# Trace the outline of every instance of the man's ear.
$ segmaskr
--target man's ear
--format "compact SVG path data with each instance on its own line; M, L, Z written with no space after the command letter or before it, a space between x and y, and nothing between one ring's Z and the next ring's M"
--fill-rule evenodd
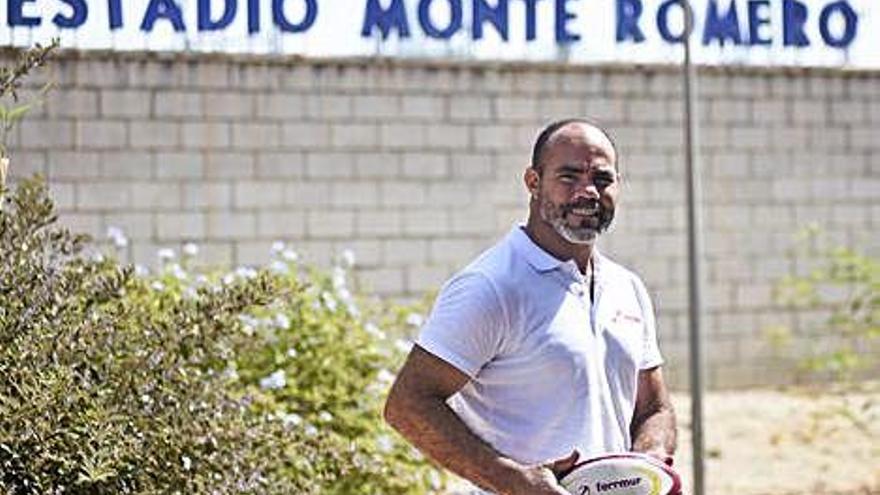
M523 177L524 183L531 196L534 197L538 193L539 187L540 178L539 174L533 167L529 166L525 170Z

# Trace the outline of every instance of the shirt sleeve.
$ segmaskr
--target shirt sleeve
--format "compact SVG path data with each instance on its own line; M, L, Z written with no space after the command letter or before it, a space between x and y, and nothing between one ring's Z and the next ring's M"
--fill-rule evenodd
M505 312L494 286L486 276L477 272L465 272L455 276L442 288L429 317L419 334L415 343L428 352L452 365L473 379L481 368L495 357L501 347L505 333L506 323Z
M644 326L642 360L639 366L641 370L653 368L662 365L664 361L659 347L656 326L656 322L654 310L650 297L643 283L638 277L634 277L634 284L637 295L642 311Z

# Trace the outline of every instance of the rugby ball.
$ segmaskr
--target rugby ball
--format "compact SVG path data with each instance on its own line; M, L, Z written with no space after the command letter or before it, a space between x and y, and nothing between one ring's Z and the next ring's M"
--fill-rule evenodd
M636 453L621 453L592 458L578 463L560 479L560 484L573 495L681 495L681 479L673 469L654 457Z

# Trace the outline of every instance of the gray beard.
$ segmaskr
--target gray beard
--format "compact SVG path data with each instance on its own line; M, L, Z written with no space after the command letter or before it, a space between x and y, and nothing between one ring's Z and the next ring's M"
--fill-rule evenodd
M551 205L544 203L539 209L540 217L547 223L564 239L571 244L584 245L593 245L600 234L608 229L614 217L614 213L599 205L599 224L595 227L572 227L565 222L564 214ZM555 210L556 215L551 215L549 210Z

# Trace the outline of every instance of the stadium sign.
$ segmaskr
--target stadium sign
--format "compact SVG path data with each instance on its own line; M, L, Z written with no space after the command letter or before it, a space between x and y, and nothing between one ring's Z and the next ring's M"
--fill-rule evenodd
M683 4L678 0L8 0L0 16L0 43L22 46L59 36L66 47L124 50L178 50L293 54L314 57L377 56L460 59L638 63L643 64L677 62L681 56L680 42L685 33ZM706 64L727 64L880 68L880 3L876 0L691 0L697 61Z

